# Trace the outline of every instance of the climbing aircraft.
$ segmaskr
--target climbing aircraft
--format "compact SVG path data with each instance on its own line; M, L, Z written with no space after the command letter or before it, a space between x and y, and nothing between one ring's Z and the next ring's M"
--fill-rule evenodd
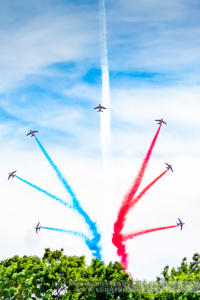
M165 162L166 166L167 169L172 171L173 173L172 165L171 165L167 163L166 164Z
M9 174L8 179L9 180L12 176L12 180L16 175L15 173L18 171L14 171L10 173L7 174Z
M179 222L177 222L177 227L180 226L181 230L182 230L184 223L179 219L181 218L178 218Z
M31 137L35 136L35 132L36 133L39 131L34 131L30 130L30 132L25 136L29 136L30 134Z
M163 119L154 120L159 123L156 123L160 125L163 124L167 125L167 124Z
M98 106L93 109L98 109L98 112L103 112L102 109L107 109L100 104Z
M36 230L36 235L38 232L39 230L40 232L41 226L39 221L35 228Z

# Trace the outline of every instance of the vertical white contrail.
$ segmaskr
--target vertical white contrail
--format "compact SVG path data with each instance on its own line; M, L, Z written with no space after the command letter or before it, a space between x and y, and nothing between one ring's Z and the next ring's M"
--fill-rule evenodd
M103 113L100 112L101 116L100 117L101 141L102 153L104 161L109 159L111 155L111 131L110 127L111 123L110 102L110 90L109 73L108 66L107 43L107 36L106 23L106 19L105 0L99 0L100 2L100 7L99 11L100 19L100 38L101 56L101 60L102 82L102 95L101 104L107 108Z

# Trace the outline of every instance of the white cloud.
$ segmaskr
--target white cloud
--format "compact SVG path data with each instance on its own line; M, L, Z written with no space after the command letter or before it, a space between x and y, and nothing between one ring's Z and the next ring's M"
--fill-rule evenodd
M10 16L15 19L15 23L11 22L7 24L1 29L0 34L1 39L0 62L1 69L0 86L1 91L5 91L8 87L12 87L16 85L17 81L24 79L24 77L30 74L37 73L42 67L56 62L67 61L75 61L92 57L96 55L94 50L98 44L95 38L96 36L97 24L95 20L95 13L90 7L82 9L75 5L68 6L62 5L58 5L50 1L46 1L46 9L41 9L37 8L36 12L30 8L35 7L33 3L29 3L28 9L26 4L22 1L20 4L14 3L17 8L15 12L13 7L6 7L4 13L6 13L8 18ZM24 13L19 18L19 7ZM28 14L28 19L26 14Z
M95 104L94 105L101 101L101 91L99 87L94 86L87 84L80 84L80 83L71 88L66 89L63 93L65 95L69 97L75 97L85 99L87 99L87 101L91 101Z
M199 125L199 119L198 115L199 105L199 93L200 91L199 86L187 87L182 86L178 87L149 88L144 86L142 89L138 88L121 88L119 89L115 88L112 92L112 98L116 100L113 104L112 109L120 120L130 122L134 124L138 123L145 124L153 118L166 118L169 124L177 125L192 126Z

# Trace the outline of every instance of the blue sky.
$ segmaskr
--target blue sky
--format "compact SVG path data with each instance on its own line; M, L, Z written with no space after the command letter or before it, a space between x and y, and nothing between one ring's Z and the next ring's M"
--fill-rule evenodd
M9 116L14 105L18 109L23 106L23 111L31 112L40 104L42 108L48 111L47 107L55 103L57 107L73 107L85 111L93 99L98 103L100 99L101 77L98 18L98 2L90 1L45 1L45 5L41 6L36 0L28 3L15 1L13 5L2 3L2 25L1 29L2 51L1 59L2 73L0 80L1 86L1 106ZM114 91L120 86L124 90L132 88L139 89L181 86L199 85L199 43L196 37L199 29L198 12L199 7L196 1L169 1L165 3L158 1L110 1L106 3L107 9L108 52L109 60L110 81ZM20 110L20 121L24 122L23 114ZM96 94L95 100L92 94L95 90Z
M54 193L64 193L60 187L33 141L24 137L29 129L39 129L39 137L72 184L84 207L98 224L102 235L102 243L105 261L117 259L115 248L111 244L112 227L123 196L129 188L156 128L153 119L163 117L169 125L162 130L151 161L145 182L155 177L163 168L163 162L168 161L174 164L175 174L169 174L147 198L127 220L127 231L137 227L170 225L175 223L177 217L183 217L188 225L184 232L155 233L150 236L129 241L128 246L130 254L130 272L137 277L154 279L166 264L175 265L185 256L191 257L194 252L199 250L196 239L199 224L197 212L199 208L198 175L200 144L199 140L200 124L199 114L200 106L199 96L200 92L200 43L198 38L200 31L200 23L199 18L200 6L198 1L170 0L165 2L158 0L114 0L106 1L107 25L107 39L111 97L112 141L113 155L109 174L105 174L102 168L99 125L99 116L92 108L101 102L101 69L98 1L61 1L55 0L35 1L13 0L12 3L0 1L0 116L2 164L1 181L3 200L0 207L2 213L1 224L5 231L1 233L1 239L5 242L0 254L2 258L15 254L42 254L44 247L64 247L67 254L84 254L90 258L90 254L80 241L72 238L63 240L63 235L54 235L55 243L52 242L52 233L43 233L36 239L32 229L39 217L45 226L76 229L83 225L79 219L56 207L48 198L44 204L41 196L15 181L7 182L6 174L13 169L19 170L19 175L42 186L47 186ZM18 223L23 229L18 233L14 227ZM151 210L150 201L159 209ZM148 245L150 254L143 252ZM55 210L57 216L51 218ZM50 202L48 209L45 204ZM27 199L31 200L27 206Z

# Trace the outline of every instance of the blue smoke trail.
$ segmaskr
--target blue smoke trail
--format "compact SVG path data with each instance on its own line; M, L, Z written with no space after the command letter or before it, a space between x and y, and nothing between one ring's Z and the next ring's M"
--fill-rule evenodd
M55 231L62 232L74 235L75 236L77 236L83 239L86 244L90 250L95 250L93 242L91 242L91 240L86 235L79 232L78 232L71 230L60 229L56 228L42 226L39 228L43 229Z
M85 235L80 232L78 232L71 230L59 229L57 228L47 227L42 226L39 228L49 230L62 232L70 234L77 236L81 238L86 242L86 241L90 239Z
M14 176L23 182L34 188L48 196L58 201L62 204L70 208L72 208L71 204L70 206L69 204L58 197L52 194L37 186L25 180L18 176Z
M101 236L98 232L97 229L96 223L92 221L85 211L84 211L76 197L72 190L70 186L67 182L58 168L54 163L40 142L36 136L34 136L37 143L43 153L56 173L58 177L64 186L67 191L70 195L72 199L74 209L76 209L82 216L85 220L94 236L91 240L87 242L87 244L90 249L93 253L94 256L101 260L101 249L99 245L98 244L100 240Z

